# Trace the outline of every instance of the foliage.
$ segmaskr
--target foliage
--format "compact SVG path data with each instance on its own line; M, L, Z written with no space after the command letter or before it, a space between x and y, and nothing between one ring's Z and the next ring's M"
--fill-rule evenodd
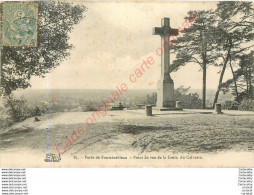
M254 10L251 2L234 2L218 2L217 8L215 12L217 16L218 24L215 30L216 51L214 57L214 62L216 66L222 67L220 74L219 81L216 93L214 99L214 104L218 101L219 93L223 88L224 92L230 91L226 88L230 84L234 84L234 89L233 91L237 97L238 95L238 90L237 81L238 75L241 70L234 71L233 66L239 65L239 57L245 55L250 52L253 48L253 41L254 33L253 28L254 22L253 18L254 14ZM229 64L231 70L233 78L223 83L223 79L225 71Z
M222 105L222 109L229 110L238 110L239 103L235 101L227 100L229 101L225 101Z
M28 105L25 99L22 97L19 99L17 99L12 96L9 96L4 99L4 107L6 114L10 117L12 121L17 122L23 121L24 120L29 117L41 115L41 110L36 106L37 107L28 106Z
M188 93L188 92L190 88L185 88L182 86L175 90L175 100L183 102L182 103L182 107L186 109L201 109L202 107L202 99L200 99L198 94L196 93Z
M217 90L214 99L214 104L218 101L220 91L227 92L232 91L238 101L238 96L241 96L241 85L245 82L245 90L252 94L252 80L253 76L249 72L253 72L253 68L251 70L250 66L253 67L253 60L246 56L253 50L253 41L254 35L253 28L254 22L253 20L254 16L253 7L251 2L239 2L218 2L216 10L208 10L192 11L188 12L189 17L193 12L197 14L198 18L188 29L184 29L184 33L178 38L178 44L173 48L173 52L176 54L176 58L173 62L172 70L176 70L181 66L188 64L199 64L203 73L203 108L205 108L206 96L206 66L211 65L221 67L220 75ZM232 73L233 78L223 83L224 74L227 67L229 67ZM234 69L235 66L239 67L235 72ZM185 17L186 21L187 21L188 17ZM243 81L239 81L242 77Z
M198 94L196 93L188 93L188 92L190 88L185 88L182 86L176 89L174 94L176 102L177 101L181 101L182 103L182 107L186 109L201 109L202 107L202 99L200 99ZM147 95L146 98L146 102L145 100L144 104L156 104L157 98L157 93L153 92L151 95Z
M213 43L212 37L210 34L214 28L213 25L215 21L214 19L213 10L207 11L189 11L188 14L190 16L185 18L186 22L189 17L193 14L197 14L197 20L187 29L179 30L179 32L184 34L178 35L178 44L172 48L174 53L176 54L176 58L173 62L172 66L173 66L175 71L181 66L186 65L190 63L197 63L202 69L204 65L211 63L209 52L211 51Z
M84 104L82 107L82 111L86 112L91 111L95 111L99 109L97 108L101 105L100 102L98 102L90 100L91 101L87 101L85 106Z
M213 32L215 20L214 14L212 10L206 11L192 11L188 12L189 17L185 17L186 20L192 16L192 14L197 14L197 19L188 29L184 29L186 32L181 36L178 39L179 44L173 48L174 53L176 53L176 58L173 62L172 66L178 68L187 64L192 64L194 63L199 65L203 73L203 91L202 95L203 103L204 110L206 106L206 70L208 65L212 64L211 56L211 52L214 48L214 42L212 34Z
M253 64L254 60L253 56L254 52L253 51L247 55L243 55L237 56L239 59L238 65L238 69L235 71L233 71L233 78L229 79L223 83L221 85L221 90L225 93L231 91L234 96L236 101L240 102L245 98L254 98L254 85L253 87L254 79L254 66Z
M254 111L254 99L252 98L245 98L240 102L239 106L239 110Z
M234 101L228 100L230 101L225 101L222 105L222 109L231 110L239 110L250 111L254 111L254 99L252 98L248 98L247 97L243 98L240 102Z
M3 129L4 130L12 125L14 122L11 118L11 117L8 116L6 112L6 109L2 106L4 105L0 105L0 116L1 114L0 121L0 131L1 133Z
M245 98L254 98L254 85L253 87L254 79L254 52L252 51L248 54L239 56L239 69L233 73L237 75L236 78L236 80L238 91L233 93L235 96L237 101L240 101Z
M53 1L46 2L44 1L39 1L38 22L37 47L3 47L2 52L2 72L3 76L2 81L3 93L7 95L11 94L11 92L19 88L23 88L24 89L30 86L30 80L32 76L37 76L44 77L46 73L58 66L69 54L70 49L74 46L68 43L69 37L69 33L73 30L73 26L79 23L83 17L83 14L86 9L86 7L82 5L73 5L67 2Z
M157 93L153 92L150 96L149 93L146 98L146 99L145 103L148 104L156 104L157 98Z

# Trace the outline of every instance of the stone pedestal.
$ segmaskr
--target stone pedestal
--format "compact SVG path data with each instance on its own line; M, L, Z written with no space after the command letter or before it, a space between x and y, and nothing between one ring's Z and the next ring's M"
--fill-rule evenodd
M182 109L182 105L181 101L176 101L176 108L178 108Z
M157 95L157 99L156 106L160 108L166 107L169 108L175 108L174 93L174 83L172 79L162 79L158 81Z
M146 116L152 116L152 106L151 105L147 105L145 106L146 112Z
M223 112L221 110L221 104L217 103L215 105L215 114L223 114Z

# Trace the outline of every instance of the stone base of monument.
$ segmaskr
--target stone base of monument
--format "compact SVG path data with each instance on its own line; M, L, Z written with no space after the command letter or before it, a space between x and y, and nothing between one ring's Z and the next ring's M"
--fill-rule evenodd
M182 108L172 107L153 107L154 110L165 111L173 111L184 110Z
M169 106L160 106L160 103L159 105L157 101L157 106L153 109L161 111L172 111L183 110L182 107L181 101L175 101L177 102L173 101L169 101L171 102L168 102L168 104L165 104Z

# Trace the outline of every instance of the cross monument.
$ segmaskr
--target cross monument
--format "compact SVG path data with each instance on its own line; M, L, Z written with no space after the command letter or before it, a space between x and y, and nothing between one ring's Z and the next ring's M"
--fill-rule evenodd
M175 109L174 88L174 83L170 76L170 55L169 40L171 35L175 35L179 32L178 31L177 29L172 29L170 26L170 19L168 18L163 18L161 22L162 27L157 27L153 28L153 35L160 35L161 37L161 76L158 82L157 91L157 99L156 106L161 110L170 110Z

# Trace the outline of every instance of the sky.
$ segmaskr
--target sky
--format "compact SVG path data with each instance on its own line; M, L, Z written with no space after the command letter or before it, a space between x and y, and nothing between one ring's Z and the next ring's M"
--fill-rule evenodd
M83 20L79 24L75 26L73 31L70 35L70 43L74 45L71 55L56 68L50 72L46 78L32 77L31 81L32 89L70 89L111 89L122 83L127 83L129 89L156 89L157 83L160 77L161 67L161 59L156 53L156 49L161 46L161 37L152 34L152 27L161 27L161 19L164 17L170 17L170 24L172 28L177 28L181 27L188 10L201 10L216 8L216 2L82 2L88 9ZM176 87L182 86L198 89L202 89L202 73L198 64L189 64L181 68L176 72L170 73ZM149 56L153 56L155 63L134 83L129 82L129 75L133 73ZM207 89L217 89L219 75L219 68L209 67L207 71ZM231 76L228 70L223 78L226 79ZM171 54L171 62L175 59Z

